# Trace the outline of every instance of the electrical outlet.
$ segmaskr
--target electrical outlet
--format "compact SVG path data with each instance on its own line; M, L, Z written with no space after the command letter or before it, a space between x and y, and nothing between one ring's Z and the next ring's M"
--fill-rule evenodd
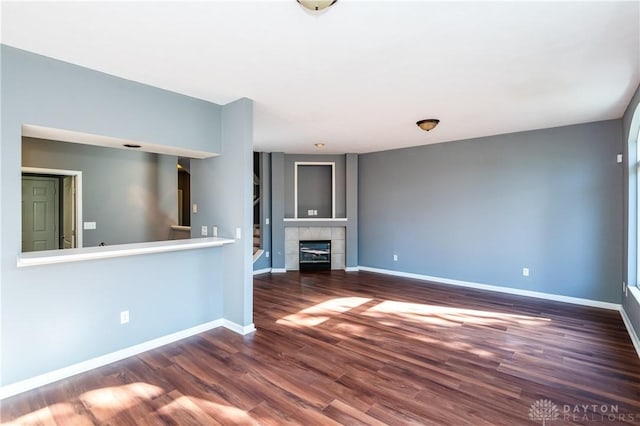
M202 226L201 227L201 236L208 236L208 229L206 225Z
M129 312L127 309L126 311L122 311L120 314L120 322L121 324L125 324L129 323Z
M212 235L213 237L217 237L218 235L218 227L216 226L212 226Z
M265 256L267 258L271 257L270 256L270 252L268 251L266 251Z
M395 254L393 256L393 261L398 261L398 256L399 255Z
M529 276L529 268L526 268L526 267L522 269L522 275L526 277Z
M235 238L237 239L241 239L241 228L237 227L239 228L236 228L235 233Z

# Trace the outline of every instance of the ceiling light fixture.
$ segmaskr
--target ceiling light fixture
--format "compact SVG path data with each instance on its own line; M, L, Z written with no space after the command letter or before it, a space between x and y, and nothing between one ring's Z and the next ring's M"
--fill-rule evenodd
M335 4L337 0L297 0L298 3L307 9L314 11L317 11L325 9Z
M325 146L325 144L323 143L315 143L314 146L315 148L320 149L324 148Z
M436 127L439 123L440 120L436 119L426 119L418 121L417 120L416 125L421 129L425 131L429 131Z

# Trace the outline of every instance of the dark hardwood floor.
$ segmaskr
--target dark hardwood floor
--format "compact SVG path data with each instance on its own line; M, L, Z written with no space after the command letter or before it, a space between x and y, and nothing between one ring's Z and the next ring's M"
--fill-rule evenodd
M545 424L640 424L640 362L617 312L389 277L365 272L352 272L259 275L255 280L255 334L243 337L221 328L2 401L1 424L88 425L139 425L292 424L315 425L344 424L524 425ZM555 406L542 406L531 420L530 408L540 400L550 400Z

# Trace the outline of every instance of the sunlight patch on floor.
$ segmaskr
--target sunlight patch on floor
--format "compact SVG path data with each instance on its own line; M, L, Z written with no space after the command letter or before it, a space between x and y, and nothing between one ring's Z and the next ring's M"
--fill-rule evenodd
M144 400L149 400L157 397L163 394L164 390L160 387L141 382L131 383L131 384L101 388L86 392L81 395L79 399L87 406L99 421L104 422L119 412L132 407Z
M478 310L404 302L396 301L384 301L368 309L366 313L378 318L385 319L387 315L396 315L400 317L404 320L410 320L422 323L439 326L460 326L467 323L478 325L490 325L501 324L505 325L514 324L528 326L535 326L549 323L551 320L546 318Z
M54 407L45 407L43 408L26 414L10 422L2 422L1 425L6 426L31 425L55 425L50 409ZM71 404L67 403L55 404L57 410L60 410L61 413L67 413L71 416L73 413L73 408Z
M158 411L159 414L169 414L178 410L200 411L207 414L210 417L223 424L244 425L256 425L259 423L245 411L236 407L217 403L193 396L183 396L178 398Z
M279 324L290 325L307 327L308 326L316 326L321 324L330 319L334 316L345 312L371 301L371 298L353 297L345 297L331 299L300 311L286 316L276 321Z
M216 424L255 425L260 424L244 410L233 406L218 403L193 396L185 396L176 391L165 394L164 389L147 383L138 382L126 385L105 387L85 392L79 398L82 403L93 415L100 424L110 424L116 416L141 404L147 405L147 409L151 408L149 401L162 397L171 401L154 410L156 414L167 419L182 419L193 424ZM89 425L93 424L89 417L78 411L73 402L69 401L55 404L26 414L10 422L0 423L3 426L34 425L54 425L61 424L79 426ZM163 421L157 417L155 421Z

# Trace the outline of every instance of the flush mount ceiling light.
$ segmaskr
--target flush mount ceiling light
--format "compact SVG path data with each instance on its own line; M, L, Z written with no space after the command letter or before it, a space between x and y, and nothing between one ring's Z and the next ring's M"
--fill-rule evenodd
M323 143L315 143L314 146L315 148L320 149L324 148L325 146L325 144Z
M438 124L440 120L436 119L425 119L416 122L416 125L425 131L429 131L436 127Z
M337 0L297 0L298 3L307 9L314 11L319 11L327 8L335 4Z

